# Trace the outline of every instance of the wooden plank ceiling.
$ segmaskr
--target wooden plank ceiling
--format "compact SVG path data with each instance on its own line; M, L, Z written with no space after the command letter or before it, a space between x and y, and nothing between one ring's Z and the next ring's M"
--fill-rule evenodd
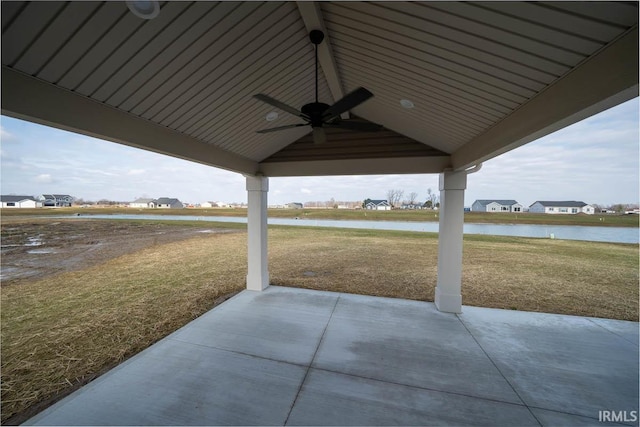
M286 174L306 175L305 161L323 162L312 173L350 173L349 163L368 159L395 158L384 167L378 162L352 168L362 173L438 172L449 166L463 167L495 155L637 95L637 2L326 2L297 4L293 2L164 2L156 19L144 20L133 15L122 1L27 2L2 1L2 113L245 173L267 172L279 176L279 165L289 163ZM379 134L330 133L326 147L314 147L308 135L309 126L259 135L255 130L298 123L299 119L252 98L261 92L298 108L314 99L314 49L308 38L309 29L323 29L326 35L319 76L319 100L328 104L361 85L376 95L351 113L385 127ZM598 76L598 61L593 60L588 76L596 82L592 97L583 96L576 71L606 51L620 60L608 61L611 77ZM560 106L541 119L515 115L535 99L540 104L557 102ZM552 90L563 80L577 99L560 99ZM97 121L122 118L121 130L108 131ZM37 99L25 100L20 93L43 93L57 108ZM420 167L415 158L439 158ZM399 102L406 98L416 106L406 110ZM278 111L278 119L266 122L267 113ZM403 168L403 158L411 158L414 166ZM488 138L491 132L500 131L504 138ZM532 103L531 112L547 110ZM163 143L153 141L152 135L162 135Z

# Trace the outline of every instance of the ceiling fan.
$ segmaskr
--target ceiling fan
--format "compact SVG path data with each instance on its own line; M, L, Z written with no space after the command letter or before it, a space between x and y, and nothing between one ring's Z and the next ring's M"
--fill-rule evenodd
M314 143L318 144L326 141L325 127L340 128L358 131L370 132L379 130L383 127L375 123L346 120L341 120L340 115L361 104L373 96L371 92L361 86L331 105L318 102L318 45L324 40L324 33L319 30L312 30L309 34L310 41L315 45L315 102L306 104L299 110L264 94L255 94L254 98L303 119L305 123L288 125L260 130L256 133L266 133L304 126L312 126Z

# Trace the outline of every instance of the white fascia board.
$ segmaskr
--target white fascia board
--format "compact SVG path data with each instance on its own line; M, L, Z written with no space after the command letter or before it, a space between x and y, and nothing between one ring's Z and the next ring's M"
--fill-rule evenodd
M440 156L436 157L412 157L390 158L360 159L284 162L260 163L260 172L266 176L273 177L304 176L364 175L391 174L426 174L439 173L450 167L450 156Z
M452 154L453 169L459 170L489 159L544 136L638 96L638 28L635 27L544 90L487 131L464 145Z
M256 162L200 141L149 121L129 114L112 107L3 66L1 76L2 84L1 100L2 114L8 116L25 120L130 146L240 173L255 174L258 166Z

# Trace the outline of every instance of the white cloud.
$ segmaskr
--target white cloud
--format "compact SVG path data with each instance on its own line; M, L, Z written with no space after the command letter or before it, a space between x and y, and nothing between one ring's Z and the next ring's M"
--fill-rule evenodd
M301 193L306 194L310 194L313 192L309 189L305 188L301 188L300 191Z
M49 174L40 174L34 178L34 181L41 184L49 184L54 182L54 181L53 177Z
M140 175L145 173L147 171L144 169L130 169L127 173L127 175Z

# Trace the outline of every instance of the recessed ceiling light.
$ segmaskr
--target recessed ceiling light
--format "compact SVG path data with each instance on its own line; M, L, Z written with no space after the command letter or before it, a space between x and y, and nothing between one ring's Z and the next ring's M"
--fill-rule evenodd
M402 99L400 100L400 104L403 108L407 109L411 109L414 108L414 103L411 101L407 99Z
M136 16L140 18L148 20L156 17L159 13L160 9L159 2L155 0L127 0L126 3L130 11Z
M266 121L270 122L276 120L278 117L278 113L274 111L272 111L267 114L265 118L266 120Z

